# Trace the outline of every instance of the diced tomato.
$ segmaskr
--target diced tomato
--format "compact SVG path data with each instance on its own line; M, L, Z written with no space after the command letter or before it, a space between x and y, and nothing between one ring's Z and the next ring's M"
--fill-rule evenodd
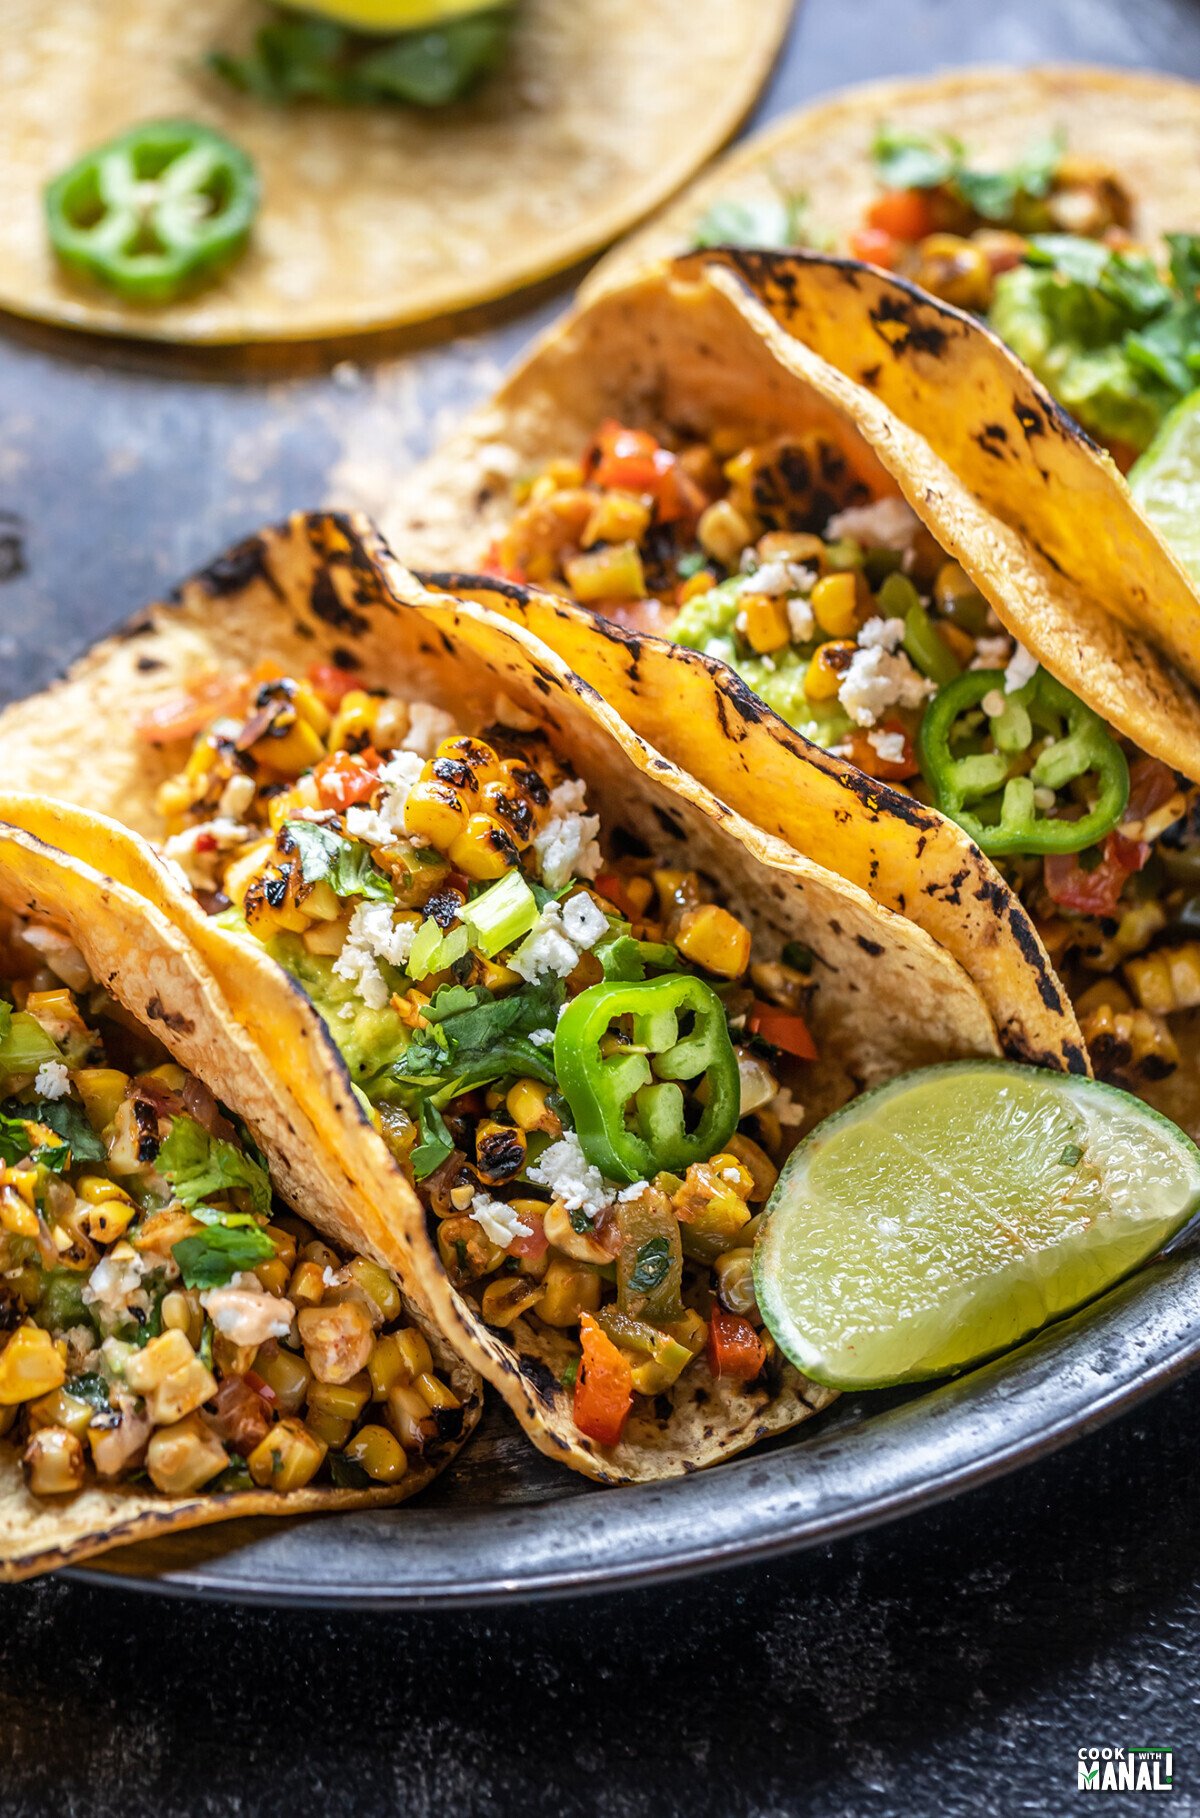
M223 714L235 714L243 709L250 678L245 671L208 675L189 688L167 698L135 721L135 731L138 738L151 745L160 745L193 738Z
M614 419L607 419L600 425L593 442L585 453L584 468L589 478L598 486L637 493L657 493L662 473L674 462L675 457L660 446L656 438L648 432L627 428Z
M851 256L865 263L874 265L885 270L894 270L898 259L899 243L889 234L880 229L869 227L862 227L850 234L849 249Z
M264 1401L273 1405L278 1399L275 1391L256 1371L249 1370L244 1373L244 1380Z
M580 1432L602 1445L613 1445L619 1441L633 1401L632 1371L629 1362L591 1315L581 1313L580 1330L582 1350L574 1392L574 1420Z
M335 709L340 705L345 695L352 690L361 688L363 684L362 676L353 671L333 664L314 663L307 671L307 679L314 690L328 708Z
M640 919L639 914L627 895L623 879L616 873L600 873L595 879L595 888L598 893L620 910L622 916L632 922Z
M1090 869L1084 868L1076 854L1051 854L1044 858L1044 879L1047 892L1056 903L1071 912L1106 917L1114 913L1124 887L1130 876L1142 868L1149 857L1150 847L1145 842L1131 841L1116 831L1107 836L1101 861Z
M314 769L314 779L322 805L343 812L351 805L367 801L378 786L379 754L370 748L360 753L337 752L322 760Z
M929 195L922 190L909 188L883 191L865 212L868 227L884 232L896 240L910 242L918 241L933 231L935 223Z
M1130 795L1123 819L1125 823L1142 821L1166 804L1177 791L1175 773L1162 761L1143 755L1134 761L1130 768Z
M481 562L479 573L523 584L527 578L520 566L504 562L498 541L494 540L489 546Z
M698 519L709 502L704 491L679 463L675 456L659 450L660 476L656 497L656 516L659 523L666 524ZM665 454L670 465L661 463Z
M898 720L890 719L882 723L880 730L902 734L904 742L901 759L890 759L882 757L864 731L855 729L849 737L850 761L867 774L880 780L901 781L918 774L919 768L910 734Z
M818 1059L818 1051L803 1016L796 1012L755 1000L746 1019L746 1026L749 1032L782 1051L804 1060Z
M230 1449L244 1456L253 1451L270 1430L271 1418L264 1400L243 1376L233 1375L223 1379L209 1405L209 1411L213 1426L222 1443Z
M524 1208L520 1214L520 1222L531 1227L530 1236L514 1238L508 1246L508 1254L519 1257L536 1259L544 1255L548 1247L548 1240L545 1235L543 1215Z
M218 840L212 832L199 832L195 838L194 845L197 853L215 852L218 848Z
M742 1316L729 1312L718 1303L714 1303L710 1312L707 1348L707 1358L712 1375L728 1377L745 1382L751 1381L761 1373L766 1360L765 1346L752 1325Z

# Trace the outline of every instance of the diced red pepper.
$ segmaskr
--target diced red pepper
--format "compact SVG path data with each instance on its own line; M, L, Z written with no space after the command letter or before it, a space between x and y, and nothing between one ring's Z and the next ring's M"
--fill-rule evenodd
M856 728L849 736L849 759L866 774L881 780L902 781L919 773L919 767L910 733L898 719L887 719L882 724L879 730L901 734L904 742L900 759L883 758L864 731Z
M520 1223L530 1226L530 1235L513 1239L508 1246L508 1255L538 1260L548 1249L548 1241L544 1229L544 1219L542 1214L523 1209L520 1214Z
M1128 840L1118 830L1108 834L1100 862L1088 870L1079 861L1079 854L1048 854L1044 860L1045 887L1052 900L1071 912L1105 917L1113 915L1127 880L1146 864L1151 848L1146 842Z
M363 688L362 676L346 668L331 664L315 663L308 668L307 679L324 704L331 709L336 709L349 691Z
M314 770L314 780L322 805L343 812L352 805L367 801L378 786L379 754L370 747L360 753L337 752L322 760Z
M165 699L135 721L135 732L139 739L152 746L193 738L223 714L240 713L245 705L245 696L250 679L245 671L206 676L191 687Z
M600 873L595 880L595 888L598 893L617 908L625 919L632 922L640 919L639 914L627 895L623 879L616 873Z
M702 490L680 465L676 454L661 446L650 432L628 429L611 418L602 424L584 458L586 476L597 486L652 497L658 521L665 524L699 516L708 502Z
M874 265L886 270L894 270L898 255L898 243L890 234L874 227L864 227L856 230L850 235L849 248L851 256L865 263Z
M926 191L911 189L886 190L876 198L866 211L866 223L870 228L884 232L893 239L904 242L916 242L932 232L935 224L930 199Z
M480 564L479 573L517 583L524 584L526 579L524 572L519 565L506 564L501 555L498 541L494 540L489 546Z
M818 1059L818 1051L803 1016L797 1012L755 1000L747 1017L746 1026L749 1032L782 1051L804 1060Z
M581 1433L603 1445L613 1445L619 1441L632 1404L633 1394L631 1364L589 1313L583 1312L579 1321L582 1352L575 1384L573 1413L576 1425Z
M766 1361L766 1351L762 1340L748 1320L714 1303L710 1312L706 1359L713 1375L745 1382L751 1381L761 1373Z
M1124 823L1141 822L1167 803L1177 791L1176 775L1166 763L1143 754L1130 765L1130 794L1123 818Z

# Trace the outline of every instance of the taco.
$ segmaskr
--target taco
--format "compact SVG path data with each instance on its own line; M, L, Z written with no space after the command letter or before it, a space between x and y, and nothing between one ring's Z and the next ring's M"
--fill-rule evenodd
M450 1341L500 1390L541 1449L603 1482L662 1477L713 1462L808 1416L828 1398L785 1364L760 1326L748 1275L749 1242L785 1151L815 1119L868 1084L937 1056L1001 1051L992 1015L967 973L922 930L742 820L631 733L594 691L528 633L473 604L423 594L362 519L300 518L249 541L87 657L50 693L10 709L0 722L3 774L83 806L4 798L0 812L97 861L169 915L314 1119L335 1117L331 1139L368 1203L409 1253L425 1301ZM1047 1065L1082 1064L1064 1014ZM161 856L89 809L102 810L161 843ZM305 993L278 1014L268 999L283 978ZM921 832L900 820L892 837L917 849Z
M1200 257L1200 91L1195 84L1145 72L1048 66L1034 69L985 68L853 88L783 120L717 164L644 230L613 252L587 281L585 297L624 281L642 265L695 246L730 244L843 252L908 278L929 292L984 317L1096 440L1111 448L1123 469L1149 444L1173 404L1197 385L1189 355L1200 349L1195 273Z
M326 337L421 321L507 294L586 257L668 196L733 132L765 79L791 13L790 0L732 8L720 0L668 0L647 8L622 0L531 0L465 5L458 0L392 0L389 5L317 0L300 10L232 0L215 7L174 0L60 0L51 10L34 0L7 7L0 67L7 103L0 126L0 156L10 191L0 230L0 308L71 327L180 342L241 343ZM87 155L146 121L184 122L193 132L221 134L221 175L184 200L202 210L226 207L228 184L246 190L245 160L256 170L263 203L246 252L203 292L150 308L56 265L43 217L43 189ZM199 250L194 216L152 218L160 158L136 170L150 237ZM75 222L85 232L95 221L96 181L86 174ZM112 267L113 245L82 249ZM457 99L463 77L474 75L471 93Z
M986 889L914 884L831 817L812 825L810 792L788 789L798 749L818 769L822 760L750 703L757 697L813 743L904 789L905 814L922 802L952 818L1007 874L1078 1006L1097 1070L1151 1094L1194 1128L1200 951L1190 937L1200 726L1195 683L1200 607L1188 578L1132 504L1122 478L995 339L961 313L884 274L815 255L696 254L602 294L553 334L410 484L391 529L411 561L432 567L456 550L497 577L483 596L553 644L633 725L749 817L923 922L984 984L983 966L1005 963L994 947L972 960ZM716 745L684 697L706 691L695 665L646 629L734 667L756 695L715 676L729 738ZM883 797L882 784L859 777L858 821ZM433 580L460 593L473 585L461 572L433 567Z
M398 1503L421 1489L448 1461L479 1419L480 1385L399 1288L392 1244L330 1170L304 1113L238 1025L211 977L159 911L111 879L7 822L0 837L0 1580L24 1577L143 1537L258 1513L281 1515Z

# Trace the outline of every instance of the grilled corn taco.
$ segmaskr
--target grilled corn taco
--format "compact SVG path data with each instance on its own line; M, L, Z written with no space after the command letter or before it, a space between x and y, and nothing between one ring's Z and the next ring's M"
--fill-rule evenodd
M928 291L987 320L1096 440L1111 448L1124 468L1149 443L1173 404L1197 384L1187 354L1200 346L1193 268L1200 248L1200 89L1193 83L1151 73L1070 67L989 68L856 87L788 117L717 164L644 230L621 245L589 278L586 295L623 281L647 262L700 245L802 246L845 253L907 277Z
M768 72L791 12L790 0L731 7L722 0L661 0L650 8L618 0L363 0L314 0L300 8L243 0L197 5L191 0L17 1L6 8L0 55L0 158L9 191L0 227L0 308L81 329L183 342L238 343L326 337L426 320L512 292L586 257L672 194L737 127ZM183 126L170 145L146 125Z
M968 974L921 929L741 819L629 731L599 695L526 631L474 605L422 593L361 519L301 518L249 541L80 662L63 683L0 721L0 762L6 776L82 805L5 799L0 812L92 858L170 917L315 1121L323 1120L361 1195L406 1250L426 1302L454 1347L500 1389L539 1447L601 1481L662 1477L710 1463L806 1417L828 1398L788 1367L761 1326L749 1271L751 1239L785 1152L818 1117L874 1081L938 1056L1000 1052L994 1017ZM1061 1011L1039 1055L1049 1066L1083 1065L1069 1014ZM921 829L899 819L893 844L919 850ZM710 736L720 739L716 696L706 703Z
M6 822L0 842L0 1579L20 1578L136 1539L256 1513L283 1515L400 1502L429 1483L477 1422L479 1383L397 1285L397 1245L331 1167L307 1115L236 1020L211 976L161 912L124 886Z

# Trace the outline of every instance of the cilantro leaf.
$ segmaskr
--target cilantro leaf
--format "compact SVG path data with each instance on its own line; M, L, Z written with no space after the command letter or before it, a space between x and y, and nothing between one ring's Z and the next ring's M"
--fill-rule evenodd
M926 135L910 130L893 128L885 124L879 128L871 148L872 156L880 180L886 187L896 189L923 189L937 187L948 182L958 169L962 152L961 143L949 135Z
M109 1410L111 1405L108 1382L100 1373L89 1372L78 1376L69 1378L64 1385L65 1392L73 1398L84 1402L98 1412Z
M810 243L803 223L808 201L805 195L778 187L775 194L743 198L718 198L695 223L692 234L692 247L740 246L771 248L800 247Z
M40 1100L23 1113L54 1131L69 1145L73 1157L77 1162L106 1160L107 1152L103 1143L90 1124L82 1107L72 1099L64 1098L54 1101Z
M225 1285L239 1272L252 1269L274 1255L274 1245L268 1234L259 1227L247 1228L218 1225L208 1229L202 1234L180 1239L171 1249L186 1287L203 1290Z
M257 32L251 52L241 57L216 50L207 59L209 68L236 88L274 104L311 98L340 105L356 105L382 100L436 108L464 96L499 61L508 40L512 8L498 5L427 29L403 31L390 38L358 33L334 23L284 16L271 20Z
M296 820L285 822L285 848L298 854L302 879L308 884L326 880L338 896L344 898L359 896L373 900L394 901L393 884L374 865L370 848L362 842L349 840L332 828L316 822Z
M428 1177L453 1153L454 1144L440 1112L428 1099L420 1105L419 1120L422 1141L411 1151L410 1160L415 1180L421 1181Z
M225 1139L212 1137L193 1119L183 1116L173 1119L171 1130L159 1151L157 1168L174 1187L176 1195L185 1207L192 1207L216 1193L239 1188L250 1192L255 1210L265 1214L270 1210L272 1191L269 1178L261 1161L253 1159L235 1144Z
M606 980L622 982L641 982L645 979L647 966L653 966L659 971L678 971L682 963L676 948L666 944L638 940L628 934L615 934L607 937L593 950L602 967Z
M0 1077L6 1078L26 1074L35 1074L42 1064L63 1059L59 1047L40 1025L34 1016L26 1012L14 1012L5 1004L8 1014L0 1023Z
M55 1145L42 1145L32 1150L30 1158L34 1163L56 1173L62 1174L71 1161L71 1151L66 1143Z

